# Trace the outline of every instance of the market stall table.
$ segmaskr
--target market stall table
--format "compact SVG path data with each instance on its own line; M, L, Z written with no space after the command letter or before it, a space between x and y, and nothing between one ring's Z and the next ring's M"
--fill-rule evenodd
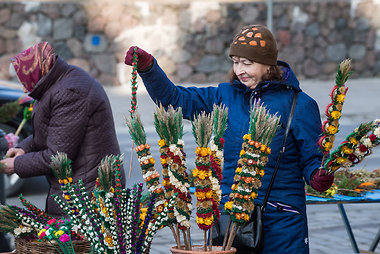
M355 253L374 253L375 250L380 240L380 228L376 235L368 251L364 252L359 250L356 240L351 228L350 223L344 208L344 204L363 203L380 203L380 190L376 190L365 193L367 194L359 197L355 197L340 195L335 195L331 198L320 197L316 196L308 195L306 196L306 200L307 204L337 204L343 221L351 243L353 249Z

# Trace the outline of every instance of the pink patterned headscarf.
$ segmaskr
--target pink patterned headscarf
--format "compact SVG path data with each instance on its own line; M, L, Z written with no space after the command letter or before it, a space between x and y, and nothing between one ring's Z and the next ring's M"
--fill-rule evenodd
M31 92L37 83L43 76L47 74L54 64L56 59L55 53L53 49L48 42L41 42L21 52L11 59L13 65L15 69L17 75L20 81L26 89L27 91Z

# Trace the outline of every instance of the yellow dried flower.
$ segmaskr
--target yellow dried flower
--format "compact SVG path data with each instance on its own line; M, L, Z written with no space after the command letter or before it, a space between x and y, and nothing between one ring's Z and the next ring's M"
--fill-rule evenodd
M114 245L113 244L112 237L110 235L106 235L105 238L105 240L108 245L108 246L113 247Z
M231 201L229 201L225 203L225 210L231 210L233 205L233 202Z
M342 146L342 149L343 153L348 154L349 154L353 153L353 149L350 148L346 146Z
M330 114L333 119L339 119L341 115L342 114L338 111L332 111L331 114Z
M331 134L335 134L337 132L338 128L332 125L329 125L327 128L328 133Z
M343 103L345 99L345 95L344 94L340 94L336 96L336 101L339 103Z
M338 157L336 160L337 163L340 164L344 163L346 160L346 159L342 157Z
M245 134L243 137L244 140L251 140L251 134Z
M212 216L204 219L204 224L206 224L208 226L212 224L214 220L213 217L213 215L210 215Z
M252 199L256 199L258 195L257 193L253 192L252 191L251 196Z
M164 147L166 144L164 139L160 139L158 142L158 144L160 147Z
M353 137L350 138L350 143L354 145L358 144L359 142Z
M202 157L207 156L211 154L211 151L210 147L206 147L208 148L201 148L201 153L200 153Z
M331 142L326 142L325 144L324 142L324 147L325 151L330 151L332 149L333 145L333 143Z
M59 238L60 236L64 234L64 231L60 230L58 230L57 232L56 230L55 237Z

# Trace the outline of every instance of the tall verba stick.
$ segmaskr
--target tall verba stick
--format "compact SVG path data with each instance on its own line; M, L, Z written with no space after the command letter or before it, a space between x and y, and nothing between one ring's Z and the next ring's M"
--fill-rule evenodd
M130 113L132 118L133 117L133 113L136 111L137 107L137 91L138 87L137 80L137 67L138 57L136 52L137 48L136 46L134 49L132 66L132 70L131 87L131 108ZM131 176L132 169L133 163L133 151L134 145L132 142L131 151L130 166L129 175L129 179Z
M210 156L211 164L211 174L210 178L212 186L213 196L213 206L214 224L218 221L220 217L220 212L219 208L221 197L222 165L224 158L223 154L224 142L223 136L225 132L227 127L227 123L228 109L223 105L218 106L214 105L213 111L214 113L214 117L213 121L214 129L213 127L214 136L211 140L210 144L211 150L211 158ZM213 242L212 230L211 229L209 240L210 250L212 250Z
M154 114L155 120L155 125L157 132L160 136L161 140L159 142L161 155L166 155L165 158L161 158L161 163L167 163L168 168L167 173L169 177L170 183L174 193L178 193L178 197L174 209L174 218L179 230L183 231L183 234L188 234L190 226L190 216L192 208L189 187L190 189L190 184L186 166L186 155L183 149L184 143L182 139L183 135L183 125L182 123L183 117L181 108L175 109L170 105L167 110L161 106L157 107ZM177 234L177 239L180 239L180 234L177 229L176 236ZM188 245L186 248L189 249L189 245L191 241L187 241ZM165 179L164 170L163 172L164 177Z
M212 227L214 222L213 205L214 203L212 185L210 178L212 174L211 169L211 149L208 145L212 134L213 126L213 114L207 114L204 112L195 117L192 126L192 130L195 141L198 146L195 150L196 156L195 163L196 167L193 171L195 189L195 195L197 198L197 216L196 220L198 227L204 231L204 251L207 251L207 231Z
M244 141L242 147L234 180L234 184L232 185L229 200L225 205L225 210L230 216L232 227L229 234L229 238L224 249L230 250L232 244L238 227L248 222L250 214L254 207L254 200L257 196L258 190L261 186L261 179L264 175L264 169L268 160L268 156L271 152L269 146L278 128L280 118L276 115L270 115L268 110L259 101L255 101L254 106L251 110L250 117L249 133L243 136Z
M150 193L157 193L155 207L157 213L162 212L164 207L165 199L164 191L160 183L159 179L160 175L155 168L155 161L151 154L150 145L146 143L146 134L142 123L141 118L137 111L134 111L130 119L126 119L127 126L129 127L129 132L133 140L136 145L136 151L142 172L143 177L146 183L148 189Z
M340 119L344 101L348 88L344 85L352 73L351 70L351 59L346 59L340 63L336 75L335 81L335 85L332 90L330 95L331 99L331 103L327 105L325 113L327 118L324 122L322 126L323 134L319 141L320 147L324 155L321 166L322 168L324 163L325 158L329 155L330 151L333 147L335 139L335 135L339 130L339 119Z

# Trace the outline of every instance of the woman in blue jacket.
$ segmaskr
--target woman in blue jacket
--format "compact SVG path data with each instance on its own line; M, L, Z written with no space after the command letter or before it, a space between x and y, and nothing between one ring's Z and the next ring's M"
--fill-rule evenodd
M233 62L230 82L220 84L216 87L205 87L201 88L176 86L171 82L153 57L142 49L137 49L139 61L137 67L140 75L153 101L166 106L182 107L184 118L191 119L202 111L212 112L214 104L224 104L228 109L228 116L227 129L224 135L225 142L222 192L228 196L231 190L239 156L243 141L243 135L248 133L250 109L254 100L260 98L271 114L277 113L281 118L281 126L278 130L270 145L272 152L267 163L265 175L262 179L262 185L255 203L262 204L280 150L295 90L299 93L294 115L286 145L286 150L282 160L272 188L267 207L264 213L264 226L265 246L261 253L309 253L309 245L306 213L305 190L305 182L320 192L327 190L333 182L333 175L319 170L321 164L322 154L318 147L318 140L321 133L321 121L318 107L315 101L300 89L299 82L288 64L277 60L277 47L276 42L272 34L266 27L258 25L245 26L235 37L230 47L229 54ZM127 65L132 65L134 47L130 47L124 60Z

